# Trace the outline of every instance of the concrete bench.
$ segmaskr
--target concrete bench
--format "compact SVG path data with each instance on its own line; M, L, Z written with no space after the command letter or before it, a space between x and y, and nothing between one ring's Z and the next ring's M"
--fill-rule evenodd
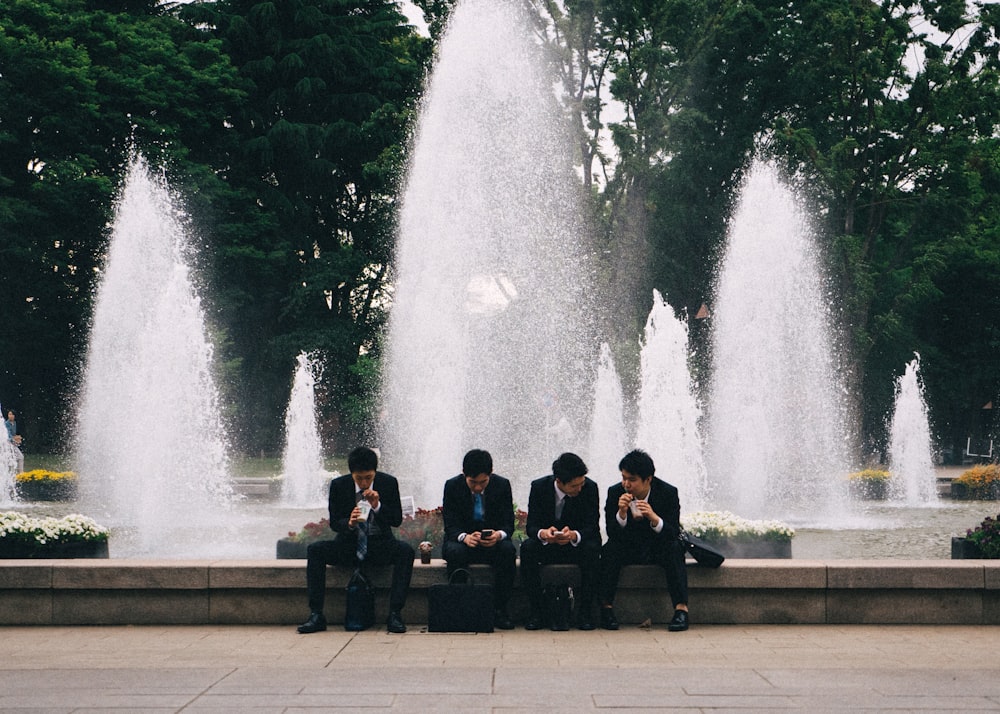
M307 616L304 560L225 561L131 560L0 560L0 625L144 624L298 624ZM1000 624L1000 561L827 561L732 559L716 570L688 565L693 624ZM623 571L615 606L622 623L667 622L672 611L662 571L654 566L627 566ZM428 586L447 581L444 562L436 559L428 565L416 563L404 616L413 627L426 622ZM343 591L350 573L347 569L329 568L326 615L335 624L344 610ZM378 590L376 606L379 620L385 618L391 567L371 567L372 578ZM523 620L527 605L525 595L516 585L510 612L517 622ZM473 576L484 583L491 580L489 567L472 566Z

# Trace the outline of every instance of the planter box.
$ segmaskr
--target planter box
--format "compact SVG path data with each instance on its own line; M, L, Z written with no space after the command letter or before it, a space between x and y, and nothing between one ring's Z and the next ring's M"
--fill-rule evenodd
M726 539L714 541L705 540L724 554L727 558L738 559L792 559L792 541L781 542L769 540L745 541L736 541Z
M18 499L24 501L64 501L77 499L77 481L73 479L39 479L41 480L15 481L15 489Z
M276 559L306 559L308 544L299 542L289 538L282 538L276 542ZM441 547L438 545L432 549L432 558L441 558ZM420 559L419 549L414 545L416 559Z
M978 545L964 537L952 537L951 546L951 559L985 559Z
M849 492L852 498L859 500L887 500L889 493L889 484L887 479L874 479L870 480L856 479L849 482Z
M43 545L9 542L5 542L5 539L0 538L0 559L53 559L76 558L109 558L109 546L107 541L89 542L51 543Z
M994 483L983 489L971 489L965 484L961 483L957 483L953 481L950 486L951 490L951 498L958 500L1000 500L1000 484Z

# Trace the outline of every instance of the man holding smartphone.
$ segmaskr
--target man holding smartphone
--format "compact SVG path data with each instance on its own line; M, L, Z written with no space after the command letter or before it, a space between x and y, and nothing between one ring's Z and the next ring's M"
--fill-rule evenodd
M514 529L514 517L511 485L507 479L492 473L493 464L491 455L486 450L475 449L468 452L463 459L462 473L448 480L444 485L443 504L444 539L441 556L446 560L448 574L459 568L464 568L473 563L490 564L494 574L495 619L493 624L500 629L513 629L513 624L508 613L508 605L516 571L516 549L511 539Z
M556 630L557 626L550 616L547 621L540 573L544 564L577 564L581 574L579 597L577 601L576 625L581 630L594 630L592 611L597 582L601 543L599 524L599 492L597 484L586 476L588 468L578 455L566 452L560 455L552 464L552 474L533 481L530 489L527 524L527 539L521 546L521 579L529 598L531 613L525 626L529 630L537 630L546 625Z

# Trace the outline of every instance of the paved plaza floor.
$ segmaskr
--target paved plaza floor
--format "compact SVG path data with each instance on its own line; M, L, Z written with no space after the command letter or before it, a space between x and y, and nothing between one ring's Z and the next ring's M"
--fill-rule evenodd
M667 633L664 628L623 627L619 632L527 632L522 629L491 634L433 634L414 626L406 635L389 635L380 630L352 634L336 630L304 636L285 626L170 626L0 627L0 712L317 712L321 711L490 712L581 712L610 710L671 712L878 711L967 712L1000 710L1000 628L977 626L694 626L686 633Z

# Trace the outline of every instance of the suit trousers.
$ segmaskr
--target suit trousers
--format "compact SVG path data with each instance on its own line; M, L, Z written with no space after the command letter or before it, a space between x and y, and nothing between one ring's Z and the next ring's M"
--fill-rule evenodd
M597 587L601 546L596 540L584 540L577 546L568 545L544 544L535 538L530 538L522 543L520 551L520 563L521 581L527 593L532 609L540 615L543 607L542 598L541 571L543 565L552 564L574 564L580 567L581 579L579 596L577 600L579 613L588 612L592 606Z
M357 545L356 537L339 534L333 541L318 541L309 545L307 551L307 586L310 611L322 613L325 599L327 564L355 568L359 563L356 553ZM414 562L414 549L409 544L391 537L369 537L368 550L364 563L376 565L394 565L389 600L390 611L399 611L404 607L411 579Z
M506 610L513 587L516 570L517 549L509 538L506 538L491 548L478 547L472 548L458 541L446 541L442 548L442 556L447 562L447 572L449 576L458 568L465 568L471 564L488 564L492 567L494 576L494 598L497 609Z
M669 593L674 606L688 603L688 591L684 549L679 540L663 537L635 542L630 542L620 538L610 540L603 546L600 565L600 593L602 604L613 604L622 566L636 564L652 564L661 566L665 574Z

